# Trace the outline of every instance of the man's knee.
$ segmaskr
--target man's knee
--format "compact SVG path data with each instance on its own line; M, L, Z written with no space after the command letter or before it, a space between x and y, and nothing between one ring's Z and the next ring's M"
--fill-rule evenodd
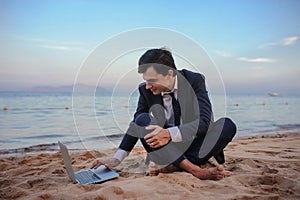
M235 123L229 118L225 117L224 128L226 128L227 133L228 131L229 136L231 136L231 141L235 135L237 131L237 127Z
M222 136L229 137L231 141L232 140L236 133L237 129L236 125L231 119L227 117L224 117L219 119L213 124L213 128L211 128L215 131L220 131Z
M145 127L149 125L150 125L151 121L151 119L149 113L142 113L140 114L136 117L134 121L137 125L141 127Z

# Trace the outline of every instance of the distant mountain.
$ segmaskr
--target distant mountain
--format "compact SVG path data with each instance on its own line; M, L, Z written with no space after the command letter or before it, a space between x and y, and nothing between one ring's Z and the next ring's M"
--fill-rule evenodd
M28 90L28 92L73 92L73 87L74 89L74 91L78 93L95 93L95 89L97 94L110 94L111 92L102 87L99 86L96 88L93 86L82 84L77 84L75 85L67 85L54 87L52 86L42 86L34 87Z

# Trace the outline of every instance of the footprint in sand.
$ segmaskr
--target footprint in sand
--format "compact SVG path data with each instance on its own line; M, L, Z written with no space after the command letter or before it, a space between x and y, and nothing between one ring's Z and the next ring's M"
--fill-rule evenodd
M283 156L279 156L280 158L293 159L298 159L300 157L294 156L290 156L287 155Z
M14 187L10 186L5 188L4 188L0 190L0 195L1 199L17 199L17 198L26 196L28 194L25 191L21 190L17 187Z
M281 168L290 168L291 167L290 164L279 164L278 167Z
M106 188L105 188L102 190L106 192L104 193L113 193L119 195L124 194L124 190L120 187L116 186L111 186Z
M32 188L36 186L39 186L44 183L46 182L43 178L39 178L38 179L28 180L26 183L30 186L28 187Z
M63 175L61 174L65 175L65 171L62 169L54 169L56 170L52 171L52 174L54 174Z
M274 185L278 183L277 177L272 175L264 175L266 176L258 177L257 179L258 183L264 185Z
M94 159L95 159L95 156L92 154L95 153L95 152L90 153L92 152L86 152L84 153L79 157L83 160ZM105 155L101 154L99 152L98 157L99 155L100 154L101 157Z
M244 185L246 187L256 188L257 191L261 191L259 190L261 189L266 192L271 192L277 194L283 193L284 194L290 194L290 195L294 194L297 190L297 185L296 181L286 178L282 176L271 174L266 174L268 175L254 176L238 176L237 181ZM288 196L285 196L286 199L288 199ZM244 181L247 180L247 182Z
M238 182L242 183L244 185L247 187L251 186L251 187L255 186L268 185L273 185L277 183L279 183L278 182L275 176L266 175L264 176L256 176L252 175L254 176L241 176L237 177ZM246 182L244 181L247 180Z
M263 169L262 167L263 172L273 174L277 174L278 172L278 170L269 168L267 165L264 165Z
M75 187L80 189L81 190L85 191L83 192L88 192L97 190L101 188L102 188L102 186L98 184L92 184L88 185L80 184L76 184Z
M8 179L4 179L0 180L0 185L1 187L0 188L5 188L11 185L15 184L12 180Z
M270 151L264 150L246 150L245 152L253 153L256 154L261 153L266 154L270 156L275 156L281 153L279 152Z
M238 172L242 171L242 168L237 166L229 166L225 168L230 172Z

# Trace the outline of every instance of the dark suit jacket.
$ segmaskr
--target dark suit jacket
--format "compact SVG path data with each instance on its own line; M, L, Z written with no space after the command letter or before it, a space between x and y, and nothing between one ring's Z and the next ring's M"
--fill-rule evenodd
M177 75L178 79L178 91L177 95L181 110L181 115L182 123L179 127L182 136L183 142L190 141L191 144L195 137L199 137L204 138L210 124L213 120L211 104L207 92L205 84L205 79L203 75L183 69L178 71ZM140 113L150 113L157 119L158 125L165 127L165 116L162 97L161 94L155 95L149 90L147 90L144 82L139 87L140 96L139 97L137 109L134 115L134 120ZM137 130L139 130L133 120L130 124L119 147L119 148L130 152L133 148L140 136Z

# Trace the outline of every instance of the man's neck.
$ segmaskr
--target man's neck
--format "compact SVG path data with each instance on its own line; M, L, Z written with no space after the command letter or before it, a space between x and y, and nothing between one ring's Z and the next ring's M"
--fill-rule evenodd
M170 86L169 84L168 90L167 90L163 92L162 93L163 96L166 92L167 93L173 92L175 91L173 90L178 88L177 83L177 76L176 76L172 77L172 78L170 82Z

